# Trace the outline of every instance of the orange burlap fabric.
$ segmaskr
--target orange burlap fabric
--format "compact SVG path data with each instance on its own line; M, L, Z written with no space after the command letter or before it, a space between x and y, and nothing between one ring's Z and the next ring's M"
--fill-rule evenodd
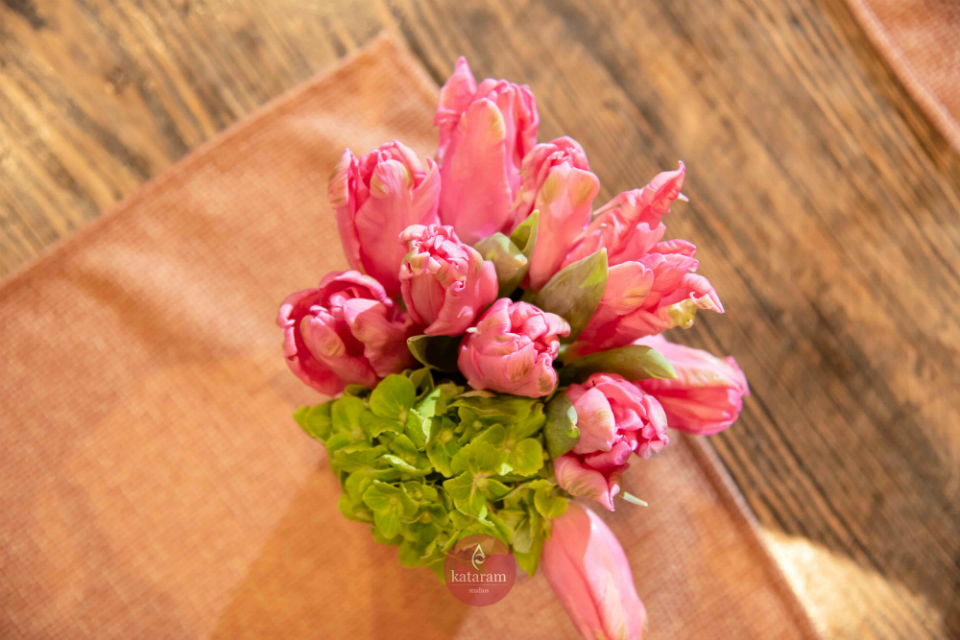
M83 233L0 286L0 565L0 637L23 638L327 638L356 640L390 638L576 638L576 634L542 576L520 580L506 600L487 609L462 606L429 571L401 569L394 548L376 545L366 526L343 519L335 507L339 490L320 445L303 435L290 416L295 405L321 400L286 370L273 317L285 294L316 284L325 272L346 266L325 194L327 176L345 145L361 152L398 137L425 155L433 152L437 138L431 124L437 89L402 47L381 38L351 60L280 99L185 159ZM677 437L664 456L631 469L625 482L652 503L649 509L622 507L608 521L625 546L657 640L813 638L808 621L758 540L738 498L703 444Z
M873 43L886 59L910 93L952 145L960 152L960 2L956 0L847 0Z

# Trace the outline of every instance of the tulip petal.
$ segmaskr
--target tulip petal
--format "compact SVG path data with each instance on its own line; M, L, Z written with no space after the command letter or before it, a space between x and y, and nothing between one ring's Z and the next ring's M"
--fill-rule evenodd
M509 217L512 201L507 163L506 127L503 116L493 101L481 99L472 103L464 113L450 142L441 169L442 189L440 197L439 214L443 224L452 225L463 242L471 245L505 227Z
M595 388L586 388L579 385L574 385L566 390L567 396L573 401L577 416L577 425L580 431L580 439L572 449L575 454L587 454L599 451L610 451L617 438L617 426L611 406L603 392Z
M608 509L614 511L613 498L620 493L621 476L625 466L612 471L606 475L600 471L586 466L574 455L569 453L554 459L554 466L555 474L559 486L575 497L585 497L595 500Z
M328 198L334 210L343 249L351 269L362 269L360 254L360 242L354 222L357 204L352 194L352 190L357 180L358 162L356 158L350 150L346 149L331 175L328 185Z

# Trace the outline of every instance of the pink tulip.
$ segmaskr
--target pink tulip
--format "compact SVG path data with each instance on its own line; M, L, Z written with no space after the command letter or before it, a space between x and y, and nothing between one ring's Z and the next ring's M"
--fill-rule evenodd
M666 228L661 219L670 211L671 204L680 196L685 176L685 165L680 161L678 170L659 173L645 188L621 193L604 206L594 212L593 222L564 262L564 266L594 253L604 246L608 253L608 264L612 266L641 259L662 239Z
M585 153L576 141L568 137L561 137L549 143L538 144L524 159L521 171L522 183L514 222L519 223L536 208L540 212L538 234L527 276L527 287L537 292L559 270L578 237L583 233L590 221L591 205L599 190L599 180L590 170Z
M627 345L642 337L656 334L673 327L689 328L693 323L697 310L702 309L723 313L724 309L714 288L706 278L694 273L700 264L694 257L696 249L691 243L681 240L656 243L639 261L624 262L609 268L606 288L597 309L571 351L580 355Z
M650 336L637 342L655 348L670 361L677 373L677 378L670 380L646 380L637 383L640 388L657 398L666 413L670 426L681 431L703 435L712 435L725 429L736 421L742 409L743 397L749 395L749 387L746 379L733 357L718 358L704 351L669 342L661 336Z
M472 388L531 397L539 397L551 393L557 385L557 374L552 364L559 352L559 337L569 335L570 325L560 316L542 311L533 305L523 302L514 302L501 297L481 317L474 328L469 329L460 346L458 366Z
M477 86L466 59L461 57L456 64L454 72L442 88L434 122L439 128L439 146L437 155L443 183L439 212L443 224L452 225L463 241L471 245L496 232L509 230L511 209L520 187L520 169L523 158L535 145L539 120L534 97L527 86L520 86L501 80L486 79Z
M498 282L494 263L483 260L481 255L473 248L460 242L452 227L436 225L413 225L401 233L401 240L407 244L409 251L401 264L400 281L403 300L410 315L417 324L428 325L424 330L424 334L456 336L463 334L473 323L478 313L497 298Z
M613 498L620 492L620 477L627 467L628 458L635 453L646 459L658 453L670 442L667 433L667 417L659 402L619 375L598 373L589 377L585 383L572 385L564 392L576 411L580 438L570 452L554 460L556 478L560 486L574 496L594 499L610 510L614 510Z
M440 174L433 160L427 157L425 167L413 150L394 140L357 159L349 149L345 150L330 179L328 190L329 200L334 209L344 250L350 266L377 279L392 298L400 295L398 271L406 249L398 237L403 230L413 224L429 225L440 222L437 213L440 194Z
M631 453L636 453L646 459L662 450L669 442L667 434L667 417L658 401L621 376L614 374L598 373L592 375L582 384L573 384L565 390L567 398L572 402L577 414L581 437L573 449L573 453L583 455L586 464L594 469L623 465Z
M544 575L577 629L586 640L642 640L646 619L646 611L637 594L628 560L619 542L606 524L591 510L572 501L564 514L551 522L551 534L544 544L541 562Z
M343 390L345 384L359 384L372 389L379 379L416 365L405 343L407 338L418 333L411 319L399 309L376 280L355 271L331 272L324 277L317 289L304 290L289 296L280 307L277 323L284 331L283 350L290 370L306 384L325 395L334 395Z

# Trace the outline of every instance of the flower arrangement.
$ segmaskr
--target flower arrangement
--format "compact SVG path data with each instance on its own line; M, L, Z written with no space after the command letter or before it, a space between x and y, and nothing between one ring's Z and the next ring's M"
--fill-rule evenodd
M369 524L378 543L399 546L399 560L406 567L427 566L443 578L444 558L465 535L484 534L507 544L521 569L532 575L540 567L584 638L641 638L646 619L622 548L602 520L572 498L590 498L613 511L617 499L644 504L622 488L622 475L635 456L647 460L668 446L668 426L689 433L714 434L730 426L739 415L748 383L735 362L667 341L660 334L671 327L690 327L698 310L724 311L713 285L697 272L696 246L684 240L664 240L664 219L681 193L686 167L659 174L644 188L622 193L593 210L599 184L580 145L568 136L537 144L538 112L530 88L501 80L476 81L463 57L441 91L434 123L440 129L436 162L394 140L358 158L347 149L331 176L328 193L351 270L326 274L318 288L294 293L283 302L278 316L288 368L306 384L334 400L297 410L294 416L306 433L322 442L342 487L339 508L348 519Z

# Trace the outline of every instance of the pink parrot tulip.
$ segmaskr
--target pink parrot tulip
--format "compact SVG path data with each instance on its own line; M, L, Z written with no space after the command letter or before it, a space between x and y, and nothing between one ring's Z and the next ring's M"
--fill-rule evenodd
M398 237L404 229L413 224L427 225L439 223L438 208L441 188L439 170L432 159L427 158L425 167L414 151L394 140L357 159L349 149L345 150L330 179L328 190L329 200L335 212L342 243L350 266L377 279L392 298L400 295L398 272L406 249Z
M576 141L568 137L561 137L549 143L538 144L524 159L521 171L522 182L515 215L515 223L519 223L535 209L540 210L538 233L527 276L527 287L537 292L559 270L578 237L584 232L590 221L592 201L599 191L599 180L590 170L584 151Z
M632 453L647 458L658 453L669 443L666 413L656 399L619 375L602 373L590 375L585 383L572 385L564 391L576 411L580 438L572 450L554 461L556 477L559 485L574 496L594 499L610 510L614 510L613 498L620 492L620 478Z
M545 576L573 623L585 640L641 640L646 626L646 610L637 594L630 566L622 547L609 527L591 510L572 501L563 515L552 521L551 535L544 544L541 563Z
M409 251L401 264L400 281L403 300L410 315L417 324L425 325L424 334L455 336L463 334L473 323L478 314L497 298L498 282L494 263L484 260L476 250L460 241L452 227L436 225L413 225L401 233L401 240L407 244Z
M342 390L346 384L357 384L372 388L382 378L392 373L398 373L416 364L406 345L407 338L418 333L412 320L399 309L376 280L355 271L331 272L324 277L318 288L301 291L286 298L280 307L277 322L284 332L283 350L290 370L306 384L325 395L334 395Z
M608 251L608 264L612 266L641 259L662 239L666 228L661 219L669 213L672 203L680 197L685 175L685 165L680 161L678 170L659 173L645 188L621 193L595 212L588 228L564 262L564 266L594 253L603 247Z
M670 426L681 431L703 435L713 435L731 426L737 419L742 409L743 397L749 395L749 387L746 378L733 357L718 358L704 351L669 342L661 336L650 336L637 342L654 348L670 361L677 373L677 378L669 380L645 380L637 383L640 388L657 398L666 413Z
M496 232L509 230L512 206L520 188L520 169L523 159L535 145L539 120L534 97L527 86L520 86L501 80L486 79L477 85L465 58L461 57L456 64L454 72L441 89L439 105L433 123L439 127L439 146L437 155L443 184L439 212L443 224L453 226L462 241L472 245Z
M541 310L535 306L524 302L513 302L506 298L500 298L486 311L461 342L458 366L472 388L531 397L539 397L551 393L557 385L557 374L552 365L559 352L559 337L569 335L570 325L561 317Z
M656 243L645 256L636 261L624 262L609 268L606 287L597 309L572 349L572 353L582 355L627 345L644 336L654 335L673 327L689 328L693 323L697 310L705 309L724 314L724 309L714 288L706 278L694 273L700 263L694 258L696 247L682 239Z

